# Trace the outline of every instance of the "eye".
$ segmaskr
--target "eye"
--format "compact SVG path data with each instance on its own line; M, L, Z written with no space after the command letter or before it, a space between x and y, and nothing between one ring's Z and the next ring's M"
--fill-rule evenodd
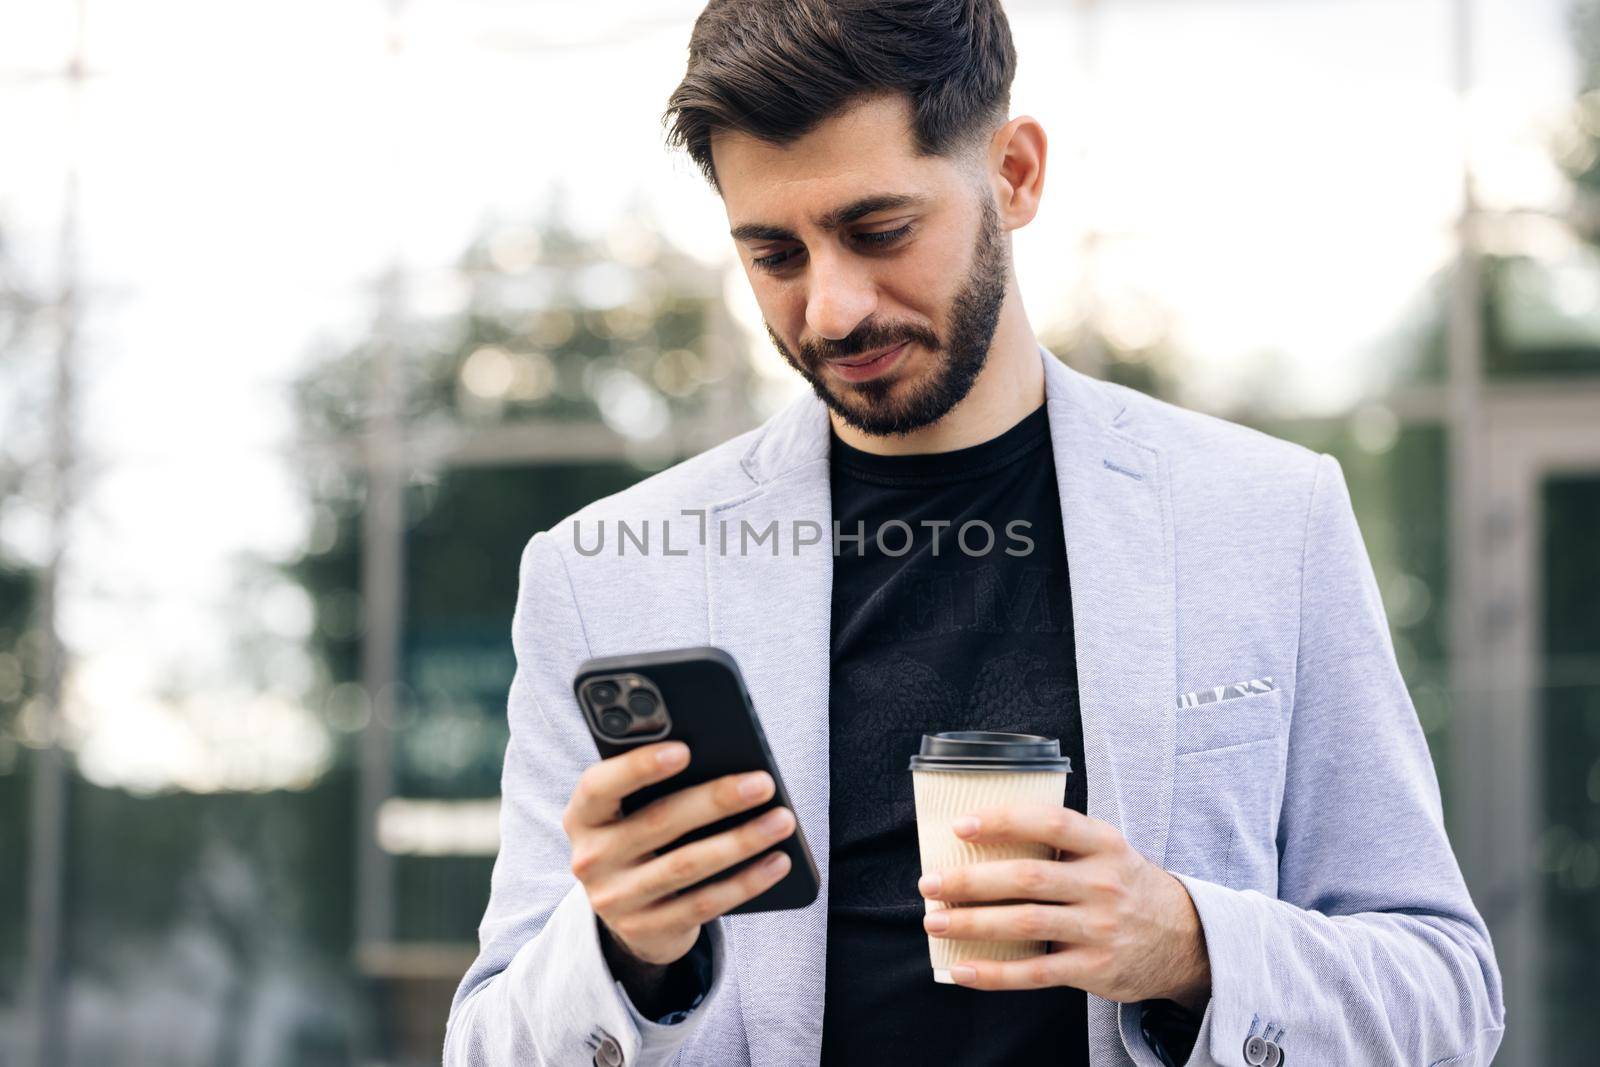
M774 270L798 252L798 250L787 250L767 256L752 260L754 266L764 270Z
M913 228L913 224L909 223L888 231L860 232L854 235L858 241L870 247L881 248L892 244L909 235ZM756 258L752 262L755 267L768 271L776 271L804 249L789 249L768 256Z
M909 234L912 228L912 224L908 223L897 228L888 231L868 232L858 233L857 237L868 244L880 246L892 243Z

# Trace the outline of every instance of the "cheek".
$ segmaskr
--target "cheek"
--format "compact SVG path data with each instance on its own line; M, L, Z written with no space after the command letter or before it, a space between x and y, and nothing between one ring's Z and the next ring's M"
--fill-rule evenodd
M919 319L940 324L947 312L949 303L959 289L970 260L970 248L964 253L956 242L942 241L935 244L925 240L907 255L894 262L883 277L883 290L885 295L907 308Z
M769 285L758 290L758 303L765 319L791 349L795 348L797 341L806 331L806 311L804 291L796 287L779 285Z
M796 314L795 301L792 291L780 284L776 284L747 265L745 272L750 289L762 319L788 341L795 333ZM803 317L803 304L797 312Z
M886 279L879 293L879 315L886 320L911 321L929 326L936 331L942 330L946 324L950 299L953 292L947 277L937 271L909 273Z

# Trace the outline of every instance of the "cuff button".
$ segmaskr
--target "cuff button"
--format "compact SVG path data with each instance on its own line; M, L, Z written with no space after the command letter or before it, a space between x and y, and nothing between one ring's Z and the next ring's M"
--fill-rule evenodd
M1243 1047L1244 1058L1249 1067L1263 1067L1267 1063L1269 1046L1267 1041L1258 1035L1253 1035L1245 1040Z

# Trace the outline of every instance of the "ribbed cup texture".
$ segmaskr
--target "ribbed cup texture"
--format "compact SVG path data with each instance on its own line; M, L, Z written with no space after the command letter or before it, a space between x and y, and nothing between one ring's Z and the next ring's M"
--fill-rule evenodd
M954 819L988 806L1034 804L1056 807L1064 806L1067 773L1027 772L1015 773L943 771L912 771L922 874L938 872L975 863L1020 858L1056 859L1056 850L1051 846L1035 843L973 844L958 837L950 827ZM1047 953L1049 941L987 941L943 938L929 934L930 957L937 981L949 982L948 970L958 962L975 959L1018 960ZM952 907L982 907L980 903L949 903L924 898L926 913Z

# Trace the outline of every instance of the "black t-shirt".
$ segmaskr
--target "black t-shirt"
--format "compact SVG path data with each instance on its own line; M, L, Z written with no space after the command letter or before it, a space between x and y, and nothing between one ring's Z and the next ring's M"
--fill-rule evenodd
M1053 736L1071 762L1065 803L1086 812L1086 786L1068 567L1046 407L1042 406L996 438L967 448L936 454L885 456L862 452L833 436L831 470L837 548L834 561L830 714L831 822L829 913L822 1063L826 1066L935 1062L977 1067L1031 1063L1088 1064L1085 993L1073 988L987 992L934 982L928 948L909 761L924 735L953 730L993 730Z

